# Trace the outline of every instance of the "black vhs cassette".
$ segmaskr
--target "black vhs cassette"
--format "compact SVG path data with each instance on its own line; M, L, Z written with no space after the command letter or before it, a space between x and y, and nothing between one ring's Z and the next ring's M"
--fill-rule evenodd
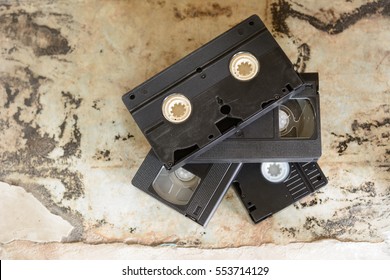
M233 183L236 191L240 197L252 220L257 223L269 217L273 214L283 209L327 184L327 180L316 162L304 163L272 162L264 162L262 163L247 163L243 165L239 173Z
M230 164L226 163L218 164L189 164L174 171L168 171L157 158L152 151L150 151L132 180L132 184L143 191L157 199L161 202L205 227L217 208L240 168L242 164Z
M268 161L297 162L308 162L317 160L322 154L321 143L320 112L319 87L318 73L304 73L300 75L304 83L303 90L296 94L285 102L241 130L236 132L235 134L194 159L193 162L211 163L232 162L258 163Z
M293 69L293 66L287 57L258 16L254 15L245 20L221 35L124 95L123 100L127 108L151 145L157 157L164 165L168 169L174 170L188 162L205 151L233 134L288 99L292 93L300 90L303 81Z

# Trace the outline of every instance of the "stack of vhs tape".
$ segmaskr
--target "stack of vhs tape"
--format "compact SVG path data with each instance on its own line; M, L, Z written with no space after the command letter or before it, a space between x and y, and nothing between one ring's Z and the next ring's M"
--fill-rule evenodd
M327 181L316 161L321 155L319 88L318 73L297 74L292 64L259 17L255 15L250 17L124 95L123 101L152 148L132 180L131 184L203 226L207 224L230 186L235 188L252 220L257 223L324 186Z

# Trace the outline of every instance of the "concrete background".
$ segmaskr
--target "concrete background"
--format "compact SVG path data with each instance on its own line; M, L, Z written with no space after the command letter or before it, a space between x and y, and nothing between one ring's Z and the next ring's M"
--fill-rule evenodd
M0 115L0 259L93 258L180 258L292 258L390 258L390 166L389 162L390 24L390 1L286 1L154 1L3 1L0 6L0 102L3 106ZM256 13L261 17L299 72L319 72L320 79L323 156L319 162L329 181L328 186L259 224L252 224L235 193L230 190L207 228L202 228L131 186L130 181L150 147L121 101L121 95L250 15Z

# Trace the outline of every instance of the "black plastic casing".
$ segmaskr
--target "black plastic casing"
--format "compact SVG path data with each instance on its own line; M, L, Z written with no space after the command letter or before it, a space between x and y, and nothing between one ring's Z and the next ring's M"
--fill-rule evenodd
M327 180L319 166L315 161L308 163L290 163L290 172L289 176L284 182L278 183L273 183L264 178L261 172L261 163L248 163L243 165L238 175L234 180L233 185L247 211L254 223L258 223L271 216L277 212L287 207L302 198L316 191L327 184Z
M132 184L139 189L150 195L159 201L203 226L206 226L225 195L233 180L236 176L241 167L241 164L234 163L212 164L189 164L182 167L201 178L200 184L196 189L188 204L184 205L177 205L169 202L160 197L153 188L152 184L163 166L152 151L150 151L132 180Z
M271 161L288 162L309 162L318 160L322 154L321 139L320 104L318 73L304 73L300 75L304 83L303 90L289 99L306 99L311 105L315 114L315 125L313 133L311 137L306 139L298 138L283 138L279 136L279 106L274 109L230 137L199 156L191 161L198 163L213 163L234 162L255 163Z
M137 87L123 96L123 101L152 147L157 157L167 169L174 170L198 156L273 109L293 94L299 91L303 83L298 74L294 71L293 66L287 57L258 16L254 15L250 17ZM192 112L189 118L185 122L178 124L171 123L165 119L162 113L162 105L165 98L174 93L179 93L187 97L192 105ZM232 76L229 70L229 62L237 52L249 52L256 57L260 64L260 70L256 77L249 81L239 81ZM223 114L222 106L229 107L228 113Z

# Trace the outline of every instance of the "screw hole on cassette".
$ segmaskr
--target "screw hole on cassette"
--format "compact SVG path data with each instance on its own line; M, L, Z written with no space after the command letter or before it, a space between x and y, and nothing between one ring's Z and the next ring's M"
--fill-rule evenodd
M253 26L255 24L253 23L255 22L251 21L250 20L249 25Z
M217 96L216 99L218 104L222 105L223 104L223 100Z
M274 94L274 99L276 100L280 99L280 95L276 94L275 96Z
M203 79L207 78L206 77L206 74L202 74L201 77Z
M209 140L210 138L210 140L214 138L214 135L210 134L208 137Z
M135 99L135 95L133 94L129 96L130 100L134 100Z
M196 72L199 73L200 73L204 70L200 67L198 67L197 69L196 67Z
M284 93L287 91L284 87L282 90L283 94Z
M232 108L228 105L223 105L220 109L220 111L221 113L226 115L230 113L231 109Z

